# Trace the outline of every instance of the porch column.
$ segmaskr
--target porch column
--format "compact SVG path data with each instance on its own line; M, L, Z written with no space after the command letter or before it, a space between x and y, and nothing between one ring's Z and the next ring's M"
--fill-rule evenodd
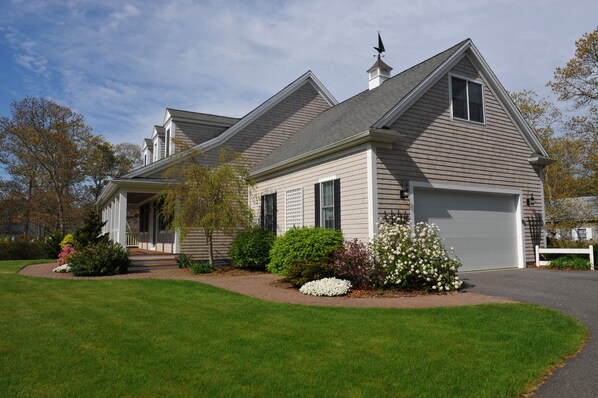
M117 220L115 242L119 243L124 247L126 247L126 240L127 206L127 191L119 191L118 196L117 203L117 207L115 210L117 216L116 219Z

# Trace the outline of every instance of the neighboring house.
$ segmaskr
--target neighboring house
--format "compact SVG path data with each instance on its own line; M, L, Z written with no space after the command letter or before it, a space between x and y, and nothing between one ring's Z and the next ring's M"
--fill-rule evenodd
M230 147L245 154L253 163L252 175L258 183L250 196L261 226L281 234L293 226L310 225L341 229L347 239L368 240L376 236L378 219L387 212L398 211L408 213L414 222L426 221L437 224L447 244L464 263L464 269L522 267L533 261L533 245L544 243L542 168L552 161L472 42L468 39L391 78L391 68L379 58L369 70L369 89L339 104L311 72L305 74L241 119L232 121L219 132L208 129L207 115L199 114L193 123L197 134L188 139L212 159L220 147ZM172 159L173 150L161 152L165 157L109 183L99 201L112 239L124 243L124 228L121 215L130 207L139 207L143 247L159 250L183 252L199 257L206 257L205 240L199 231L180 243L177 233L163 231L155 195L162 186L160 175ZM226 259L230 237L218 236L215 255ZM178 123L171 109L167 111L163 128L168 130L168 123ZM170 128L179 136L187 133ZM154 154L162 149L154 147Z
M552 213L554 217L548 217L547 221L552 224L554 232L553 236L558 239L563 239L581 241L587 240L590 241L598 239L598 196L588 196L586 197L581 197L561 199L552 204L553 209Z

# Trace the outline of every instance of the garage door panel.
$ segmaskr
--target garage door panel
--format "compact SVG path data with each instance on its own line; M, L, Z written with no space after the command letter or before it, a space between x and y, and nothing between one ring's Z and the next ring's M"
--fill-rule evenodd
M503 195L472 192L415 188L414 203L415 222L429 222L437 225L447 248L454 247L456 256L464 263L462 270L466 270L517 267L517 248L516 213L517 201L515 195Z

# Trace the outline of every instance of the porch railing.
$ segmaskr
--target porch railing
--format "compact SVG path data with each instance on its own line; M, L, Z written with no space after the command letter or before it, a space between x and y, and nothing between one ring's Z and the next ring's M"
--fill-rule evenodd
M139 234L134 232L127 232L126 235L126 246L129 247L138 247L139 243Z

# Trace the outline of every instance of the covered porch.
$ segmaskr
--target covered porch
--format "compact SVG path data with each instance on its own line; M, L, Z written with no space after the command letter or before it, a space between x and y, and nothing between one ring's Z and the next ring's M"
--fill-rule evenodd
M102 220L106 222L103 228L103 232L108 234L110 239L126 247L166 253L176 253L180 252L179 233L168 230L168 221L162 216L161 207L158 195L164 184L161 180L116 180L110 181L97 203L101 209Z

